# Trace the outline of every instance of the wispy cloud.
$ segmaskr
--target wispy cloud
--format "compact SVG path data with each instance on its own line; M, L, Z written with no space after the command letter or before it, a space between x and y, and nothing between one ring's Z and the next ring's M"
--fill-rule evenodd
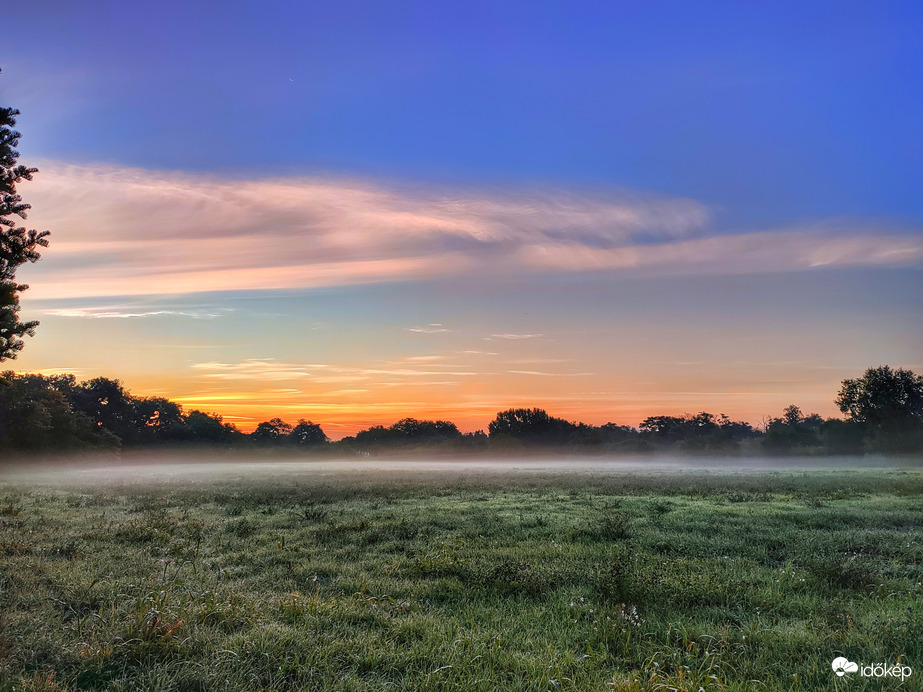
M559 189L524 189L487 192L388 187L365 181L304 177L251 180L97 165L80 166L44 161L41 175L30 185L31 225L53 230L52 245L42 262L22 269L32 284L30 299L56 299L127 295L162 295L235 290L287 289L425 279L499 272L652 271L674 273L778 272L848 266L885 266L923 263L923 236L881 228L806 228L718 236L710 230L711 213L695 200L625 193L585 194ZM166 312L92 310L79 314L73 310L66 316L100 318L157 316ZM410 328L425 334L444 330L441 324Z
M279 362L272 359L247 359L238 363L210 362L197 363L190 366L199 376L212 380L241 380L286 381L310 378L311 383L322 384L356 382L371 384L382 384L381 378L399 378L404 384L410 384L414 380L426 380L433 377L472 377L481 373L469 370L464 366L436 363L428 361L409 362L393 367L364 367L341 365L304 363L299 364Z
M827 267L907 265L923 263L923 237L903 234L881 234L851 235L816 229L759 232L693 239L664 244L614 248L596 248L584 246L556 244L536 244L518 250L518 262L537 270L553 271L654 270L676 274L701 273L760 273L815 269Z
M402 376L412 377L431 376L474 376L480 374L472 371L448 370L419 370L411 368L386 368L382 369L370 368L359 370L360 373L369 375Z
M63 317L97 319L114 319L141 318L161 316L176 316L189 318L210 320L229 314L233 310L225 308L220 308L206 311L198 310L173 310L165 309L134 311L121 309L101 308L72 308L46 309L41 312L46 315Z
M64 375L67 374L78 376L85 371L79 368L65 367L50 367L29 371L35 374L46 376Z
M508 372L512 374L533 376L550 377L574 377L591 376L595 374L590 372L568 373L560 373L536 371L524 370L509 370Z
M455 386L461 383L458 381L435 381L430 380L426 381L420 381L414 382L402 381L388 382L390 381L377 382L376 385L384 387L401 387L401 388L409 386Z
M545 335L542 334L513 333L505 333L501 334L493 334L488 337L485 337L485 340L499 339L506 340L522 340L539 338Z
M407 331L416 333L431 334L450 332L451 330L438 323L434 323L427 325L407 328Z
M192 368L200 373L203 377L220 380L288 380L312 377L315 371L324 369L329 366L322 364L294 364L278 362L271 359L248 359L241 362L232 363L216 362L208 362L193 364Z

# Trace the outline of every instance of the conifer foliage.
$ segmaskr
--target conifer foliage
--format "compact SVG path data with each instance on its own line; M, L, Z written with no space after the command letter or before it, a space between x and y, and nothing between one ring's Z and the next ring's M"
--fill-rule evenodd
M18 223L26 218L30 205L23 202L17 191L17 184L24 180L30 180L38 170L18 163L19 153L16 149L21 135L14 129L19 110L0 106L0 362L14 358L23 346L22 336L33 335L37 322L20 322L19 293L29 287L16 281L16 270L25 263L40 260L39 248L48 246L48 231L27 230Z

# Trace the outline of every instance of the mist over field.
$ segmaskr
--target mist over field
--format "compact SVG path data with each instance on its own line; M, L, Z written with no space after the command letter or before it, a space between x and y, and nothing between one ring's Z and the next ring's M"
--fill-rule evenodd
M280 455L258 458L242 454L232 456L213 452L178 451L166 452L134 452L115 457L63 457L43 463L27 456L18 464L11 459L6 469L0 470L0 482L80 487L156 484L176 485L215 482L293 482L309 484L313 481L341 482L347 485L368 482L452 482L542 478L617 480L619 476L640 474L673 478L678 483L686 476L796 472L923 467L923 457L870 456L830 457L725 457L677 455L581 456L531 450L528 456L458 457L443 454L430 459L419 453L409 457L393 454L385 458L326 458L306 460L303 454Z

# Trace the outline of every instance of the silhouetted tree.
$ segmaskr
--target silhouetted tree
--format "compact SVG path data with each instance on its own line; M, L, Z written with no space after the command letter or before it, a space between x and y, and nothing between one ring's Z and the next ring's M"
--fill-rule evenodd
M293 429L291 425L277 417L267 421L259 423L256 428L251 434L251 439L262 444L281 444L288 441Z
M208 444L229 444L240 440L245 436L232 424L224 423L221 416L210 414L195 409L184 416L185 426L188 431L190 441Z
M356 434L354 443L362 450L380 449L389 446L405 446L412 445L431 446L435 445L442 446L459 441L462 435L454 423L439 420L433 421L410 418L404 418L387 427L381 425L373 426Z
M887 366L868 368L861 378L843 380L842 385L835 402L839 408L850 420L867 428L873 447L884 450L907 451L923 447L923 377L905 369L893 369Z
M611 443L616 442L620 442L628 438L637 434L637 430L629 426L621 425L612 422L609 422L597 428L604 442Z
M595 426L582 423L576 424L569 437L568 444L576 449L590 451L639 451L639 439L638 432L629 426L623 426L610 422L600 426Z
M328 437L323 431L320 425L301 418L294 427L289 435L290 439L296 446L303 447L314 447L326 444Z
M561 445L567 443L571 436L577 430L577 426L569 421L551 416L543 409L535 408L510 409L498 413L488 426L488 430L491 440L498 438L510 438L526 444L543 445Z
M135 400L124 388L119 380L99 377L78 384L68 391L68 397L74 409L82 412L97 424L117 436L123 443L129 445L138 442L141 435L139 418Z
M457 440L454 445L457 449L468 452L486 451L488 447L489 438L483 431L479 430L471 433L463 433Z
M851 420L845 420L829 418L820 426L820 439L826 451L833 454L861 454L865 448L866 430L864 426Z
M797 405L790 405L784 409L782 417L770 419L762 445L768 450L778 452L788 452L821 447L821 439L819 433L824 421L818 414L813 413L805 417Z
M795 405L790 405L783 410L782 422L790 426L794 426L802 422L803 418L804 418L801 409Z
M152 445L189 441L194 437L186 426L181 405L162 397L136 397L131 395L118 380L101 377L75 384L72 376L59 376L51 380L53 386L65 396L76 411L80 411L96 423L98 427L106 429L118 437L124 446Z
M724 414L717 416L708 412L701 412L695 415L671 416L652 416L642 421L639 427L643 439L657 445L674 445L680 449L699 452L717 452L726 453L736 448L741 441L753 437L757 434L747 422L734 421Z
M37 248L48 246L47 231L28 230L17 225L19 219L25 219L30 205L24 203L17 191L17 184L24 180L30 180L39 169L18 164L19 152L15 149L21 136L14 128L19 111L11 108L0 108L0 362L14 358L23 347L22 336L33 335L38 321L19 322L19 293L27 289L28 285L16 283L16 270L23 264L41 259Z
M159 397L137 398L132 397L134 401L135 423L137 427L136 443L153 443L186 441L190 438L182 412L182 406L165 398Z
M717 422L720 430L732 440L739 442L756 437L760 434L748 422L731 420L726 414L720 414Z
M386 444L394 439L388 428L382 425L376 425L368 428L368 429L357 432L353 439L358 447L365 449L375 447Z
M68 401L56 386L55 378L46 378L39 375L17 375L12 372L6 372L1 374L6 386L0 386L0 449L14 451L50 451L82 449L115 448L119 446L119 440L84 414L73 409Z
M640 431L655 442L670 443L687 442L695 438L710 434L719 428L714 415L705 411L693 416L688 414L681 416L652 416L645 419L639 426Z
M408 441L419 441L439 439L458 438L461 434L453 422L439 420L433 421L425 420L421 421L413 418L404 418L393 424L390 429L398 437Z

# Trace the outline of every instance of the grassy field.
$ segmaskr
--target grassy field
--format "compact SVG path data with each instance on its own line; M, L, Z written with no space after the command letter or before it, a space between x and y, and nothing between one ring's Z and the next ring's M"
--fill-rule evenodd
M923 472L912 470L845 471L622 473L608 476L508 475L472 478L428 476L324 478L117 485L95 488L0 484L0 690L838 690L923 689ZM834 676L830 661L841 655L862 664L903 662L914 670L908 679Z

